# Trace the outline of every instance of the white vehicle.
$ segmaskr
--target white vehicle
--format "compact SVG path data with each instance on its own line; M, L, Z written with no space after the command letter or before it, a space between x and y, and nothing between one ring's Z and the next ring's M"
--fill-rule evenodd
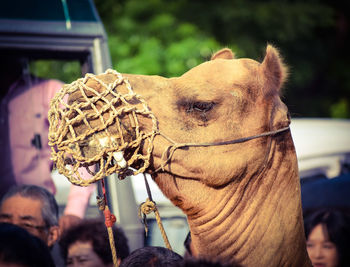
M301 179L308 178L315 176L324 176L328 178L333 178L340 175L343 172L349 171L350 161L350 120L336 119L320 119L305 118L301 119L293 119L291 125L291 130L295 146L298 159L299 171Z

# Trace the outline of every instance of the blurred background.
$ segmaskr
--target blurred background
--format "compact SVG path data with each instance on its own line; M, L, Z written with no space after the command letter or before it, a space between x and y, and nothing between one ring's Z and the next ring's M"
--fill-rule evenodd
M319 117L350 118L350 79L349 2L341 0L281 0L259 1L225 0L214 1L208 0L197 1L185 0L95 0L94 2L106 30L113 67L120 72L147 74L156 74L168 77L177 76L209 58L212 53L222 47L230 47L238 57L247 57L259 60L263 58L265 46L270 43L278 47L290 70L289 80L285 87L283 100L289 108L293 117ZM49 68L43 67L38 72L42 75L48 75Z

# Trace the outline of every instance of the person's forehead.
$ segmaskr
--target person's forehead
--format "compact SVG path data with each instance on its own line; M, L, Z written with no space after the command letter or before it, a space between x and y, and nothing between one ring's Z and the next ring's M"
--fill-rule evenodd
M39 199L36 199L25 197L19 195L15 195L7 199L1 204L0 211L2 213L11 214L9 215L20 217L24 217L29 216L42 220L42 214L41 212L42 204Z
M82 241L78 240L71 244L68 248L68 255L71 256L88 255L92 253L94 253L92 245L90 241Z
M325 241L329 241L328 233L327 228L324 224L317 224L312 230L310 234L309 233L309 238L310 240Z

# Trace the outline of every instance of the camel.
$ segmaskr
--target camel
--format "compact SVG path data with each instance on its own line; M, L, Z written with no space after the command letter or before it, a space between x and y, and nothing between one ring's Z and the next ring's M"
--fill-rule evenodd
M210 60L195 67L179 77L171 78L144 75L122 74L130 83L134 91L142 96L157 119L159 131L163 134L154 137L150 164L146 171L150 174L166 197L186 214L191 233L195 256L238 263L244 266L311 266L306 249L301 204L297 160L293 142L289 128L290 120L287 108L280 98L281 90L287 76L287 70L276 48L268 44L262 63L246 58L236 59L232 51L227 47L215 53ZM179 143L208 143L212 145L198 146L184 146L174 150L168 162L164 165L164 153L170 145L169 139ZM151 130L152 126L149 119L139 116L140 129ZM96 77L106 82L115 79L114 74L101 74ZM89 79L87 85L101 92L104 88L97 85L95 80ZM79 96L71 96L69 102L79 101ZM96 118L95 124L100 124Z

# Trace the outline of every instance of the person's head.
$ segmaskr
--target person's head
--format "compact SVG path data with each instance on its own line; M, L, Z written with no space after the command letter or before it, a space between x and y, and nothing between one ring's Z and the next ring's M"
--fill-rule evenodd
M175 265L174 267L242 267L240 264L236 263L223 263L219 261L205 259L201 258L197 258L191 257L192 258L187 258L180 262Z
M4 196L0 204L0 222L5 222L15 224L25 229L32 234L40 238L50 247L59 239L58 214L58 205L53 195L45 189L41 187L33 185L19 185L11 188Z
M107 229L103 221L99 219L87 219L82 221L77 225L72 227L65 232L60 241L62 253L68 267L77 266L112 266L113 262ZM118 261L121 261L129 255L128 241L122 229L114 226L113 228L113 233L115 244Z
M46 244L40 239L30 234L22 228L12 224L4 223L0 223L0 267L51 267L55 266L53 261L51 257L50 251Z
M350 218L349 214L339 210L329 210L320 210L307 215L304 220L306 240L307 240L307 250L312 263L315 267L319 264L326 267L331 267L350 266L350 257L348 252L348 248L350 243Z
M178 263L182 261L182 257L177 253L163 247L144 247L134 251L125 259L121 263L120 267L171 267Z

